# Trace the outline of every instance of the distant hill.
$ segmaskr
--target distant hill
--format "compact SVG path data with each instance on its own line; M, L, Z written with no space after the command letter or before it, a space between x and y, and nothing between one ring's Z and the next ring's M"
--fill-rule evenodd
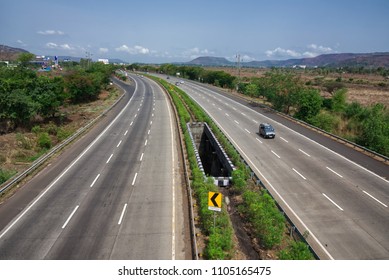
M15 61L18 57L20 53L27 53L29 52L25 50L20 48L16 48L4 45L0 45L0 60L3 61Z
M327 66L332 67L343 67L347 66L352 67L370 67L375 68L380 67L389 68L389 52L384 52L380 53L369 53L359 54L351 53L329 54L325 54L310 58L293 59L283 60L270 60L260 61L242 62L241 67L256 67L260 68L281 67L292 67L296 66L319 67ZM185 64L188 65L217 66L232 66L237 64L221 57L199 57Z
M193 65L206 66L230 66L234 64L234 63L222 57L217 57L206 56L202 57L199 57L185 64Z

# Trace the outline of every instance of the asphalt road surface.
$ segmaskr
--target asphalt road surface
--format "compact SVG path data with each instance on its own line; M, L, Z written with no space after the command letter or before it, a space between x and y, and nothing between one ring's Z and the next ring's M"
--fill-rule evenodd
M0 259L185 259L186 250L182 204L182 193L179 187L179 176L175 129L172 110L165 94L154 82L142 77L133 76L132 86L117 81L126 92L125 96L109 117L71 147L25 186L12 198L0 207L0 215L5 218L1 224L0 239Z
M214 88L186 81L178 86L192 97L211 116L232 142L250 166L302 232L309 232L308 241L322 259L389 259L389 207L389 167L335 141L280 117L272 111L252 107L234 100L221 91ZM271 123L276 131L276 139L263 139L258 133L258 125L263 122ZM171 77L170 82L174 83L178 80Z

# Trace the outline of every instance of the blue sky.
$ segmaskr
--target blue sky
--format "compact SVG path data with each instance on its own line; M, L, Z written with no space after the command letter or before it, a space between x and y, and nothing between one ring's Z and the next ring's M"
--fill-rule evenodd
M309 57L325 53L359 52L357 53L389 51L389 0L350 1L343 0L305 0L266 0L198 0L194 1L176 0L153 1L137 0L112 0L108 1L88 0L0 0L0 44L23 48L38 55L68 55L85 57L87 52L92 54L92 58L119 58L129 62L152 62L159 63L188 61L199 56L214 56L225 57L233 61L238 52L244 61Z

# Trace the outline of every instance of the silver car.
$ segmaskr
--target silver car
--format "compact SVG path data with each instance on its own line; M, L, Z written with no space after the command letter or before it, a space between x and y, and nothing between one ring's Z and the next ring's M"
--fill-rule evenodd
M259 127L259 134L265 138L275 138L275 131L271 124L265 123L261 123Z

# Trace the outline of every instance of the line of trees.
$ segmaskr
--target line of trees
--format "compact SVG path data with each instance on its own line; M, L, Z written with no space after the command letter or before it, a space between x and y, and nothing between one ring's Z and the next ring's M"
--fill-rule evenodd
M178 72L180 77L202 82L225 88L234 89L236 82L236 78L233 76L223 71L219 71L207 70L201 67L195 66L182 66L171 64L164 64L157 67L146 65L133 64L127 67L127 69L132 70L148 72L153 72L162 73L168 75L175 76Z
M89 68L85 70L80 67L74 67L60 76L50 77L42 73L38 74L37 71L30 69L27 62L25 60L17 67L13 69L4 67L0 67L0 133L6 133L20 127L30 126L36 118L47 119L58 117L59 109L67 103L79 103L93 101L97 98L102 88L108 84L110 76L113 70L111 66L98 63L91 64Z

